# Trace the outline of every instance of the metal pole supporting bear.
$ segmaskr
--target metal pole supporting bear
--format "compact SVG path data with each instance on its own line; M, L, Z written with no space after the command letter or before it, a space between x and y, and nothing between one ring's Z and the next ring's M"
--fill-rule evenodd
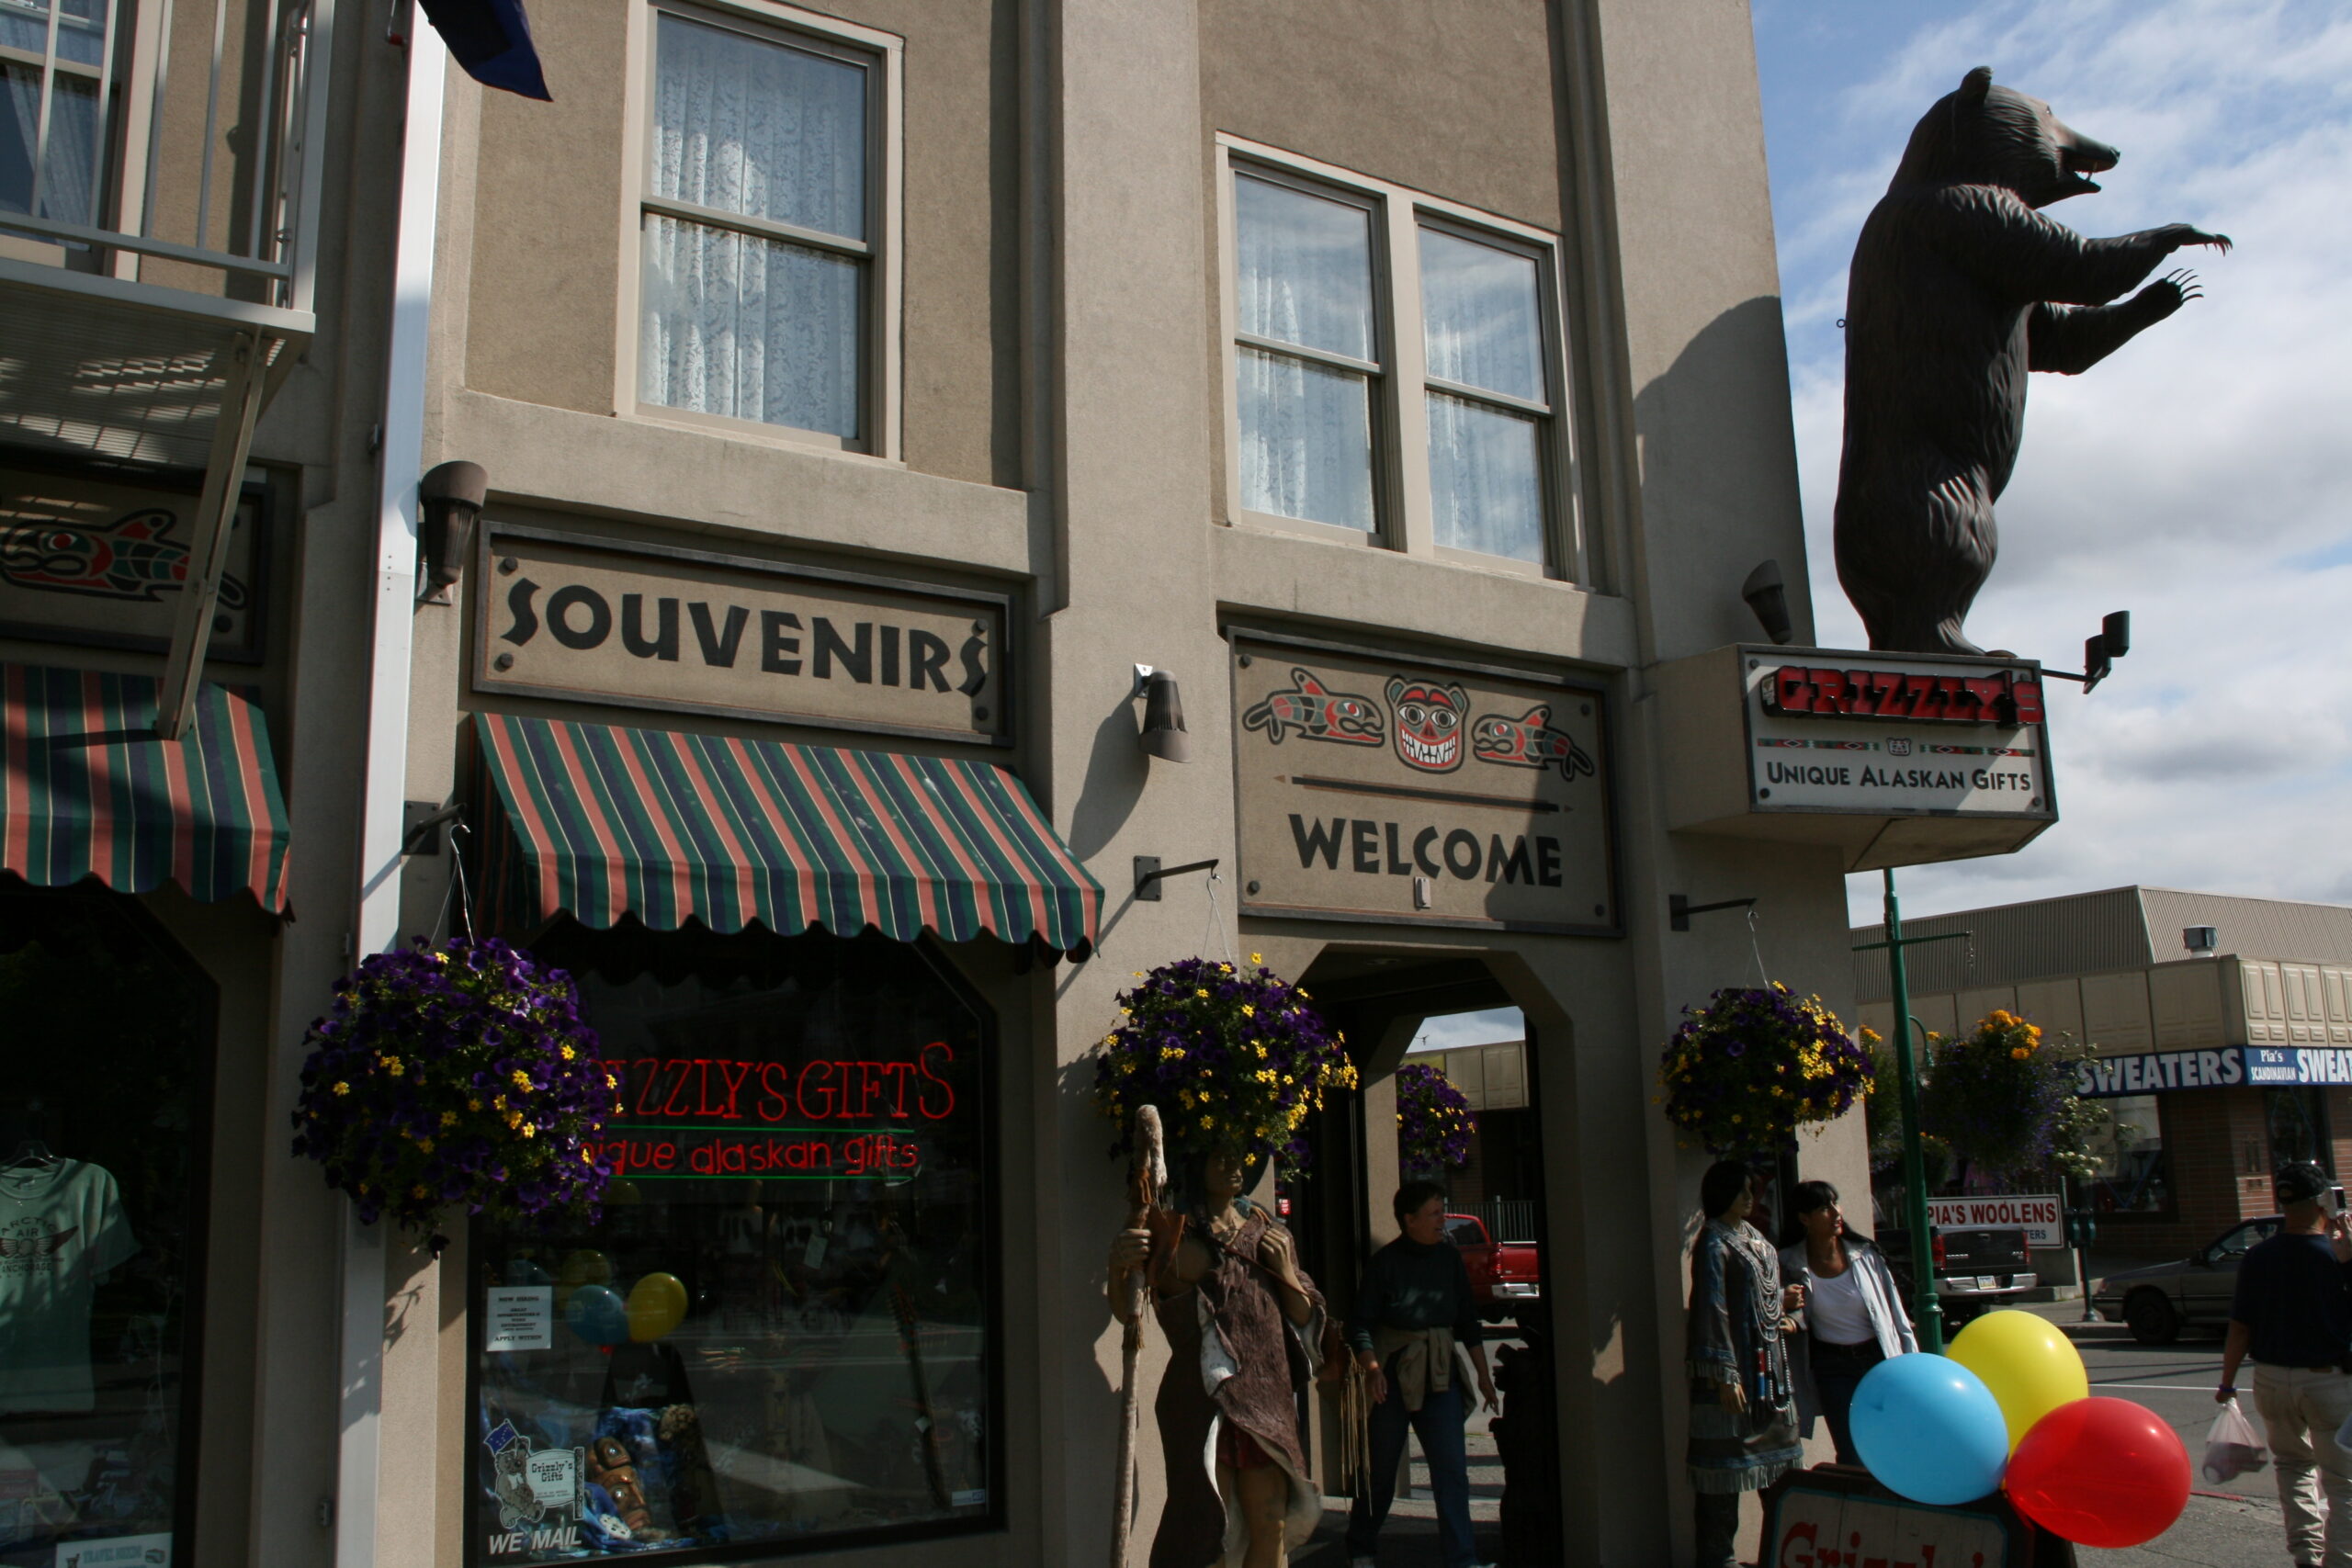
M1994 506L2015 468L2030 369L2078 374L2199 294L2193 273L2175 272L2113 303L2181 246L2231 243L2182 222L2115 238L2087 239L2041 214L2051 202L2101 188L2088 176L2115 166L2120 153L2056 120L2046 104L1995 84L1990 68L1978 66L1919 120L1887 192L1864 223L1851 265L1847 318L1844 446L1834 524L1838 579L1865 623L1872 649L1969 655L1982 651L1963 636L1962 622L1996 555Z

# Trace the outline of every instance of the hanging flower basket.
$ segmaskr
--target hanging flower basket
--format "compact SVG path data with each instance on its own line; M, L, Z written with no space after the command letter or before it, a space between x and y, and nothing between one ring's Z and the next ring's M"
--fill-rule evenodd
M1305 1163L1308 1152L1297 1131L1330 1089L1353 1088L1358 1080L1338 1032L1308 1004L1306 991L1277 976L1253 953L1247 967L1199 958L1181 960L1135 976L1139 984L1119 996L1120 1022L1102 1041L1096 1054L1095 1102L1120 1130L1114 1157L1130 1153L1136 1111L1147 1103L1158 1108L1170 1145L1190 1153L1232 1152L1249 1158L1276 1154L1294 1166Z
M427 947L421 938L414 949L372 955L339 985L331 1010L312 1023L295 1113L293 1152L319 1161L329 1185L350 1194L366 1224L388 1214L439 1251L447 1240L436 1228L453 1210L508 1222L590 1221L597 1214L611 1172L595 1149L607 1118L621 1111L616 1079L599 1058L597 1037L579 1020L571 976L496 939Z
M2005 1179L2040 1171L2052 1161L2053 1141L2073 1095L2075 1055L2044 1047L2042 1030L2006 1010L1996 1010L1967 1034L1951 1038L1930 1033L1920 1104L1922 1122L1948 1141L1971 1175Z
M1467 1164L1470 1139L1476 1130L1476 1120L1465 1099L1441 1070L1425 1063L1407 1063L1396 1074L1399 1161L1406 1172L1418 1176L1434 1175L1442 1166L1458 1168Z
M1769 987L1718 989L1703 1009L1685 1009L1685 1020L1665 1047L1660 1068L1661 1098L1668 1119L1720 1157L1766 1156L1792 1146L1796 1128L1840 1117L1870 1091L1872 1082L1871 1058L1816 997L1797 998L1777 981Z

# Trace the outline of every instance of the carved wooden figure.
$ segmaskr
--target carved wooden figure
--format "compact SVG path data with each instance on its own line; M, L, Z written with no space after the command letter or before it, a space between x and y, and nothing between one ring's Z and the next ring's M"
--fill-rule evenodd
M1917 122L1889 189L1864 224L1850 268L1846 344L1845 431L1834 539L1840 581L1866 624L1873 650L1974 654L1962 624L1996 555L1994 504L2010 478L2019 446L2029 369L2078 374L2199 294L2193 273L2175 272L2115 302L2166 257L2187 244L2230 248L2228 239L2180 223L2108 239L2085 238L2041 214L2041 208L2099 187L2089 176L2116 165L2120 153L2059 122L2046 104L1995 84L1990 67L1977 67Z

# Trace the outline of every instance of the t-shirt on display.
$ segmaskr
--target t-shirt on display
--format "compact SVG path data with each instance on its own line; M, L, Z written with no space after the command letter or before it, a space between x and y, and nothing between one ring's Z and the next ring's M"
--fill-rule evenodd
M124 1213L116 1180L107 1170L86 1162L62 1160L51 1165L0 1170L0 1414L41 1411L87 1411L95 1404L89 1331L95 1287L99 1277L135 1255L139 1247Z

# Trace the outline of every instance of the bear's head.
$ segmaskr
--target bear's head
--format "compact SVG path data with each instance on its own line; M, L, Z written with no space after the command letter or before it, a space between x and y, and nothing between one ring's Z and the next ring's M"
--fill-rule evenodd
M2100 189L2088 176L2114 166L2120 157L2118 150L2083 136L2055 118L2046 103L1995 84L1990 67L1979 66L1968 72L1958 90L1939 100L1917 124L1894 180L1895 186L1963 184L2005 186L2030 207L2041 208L2071 196Z

